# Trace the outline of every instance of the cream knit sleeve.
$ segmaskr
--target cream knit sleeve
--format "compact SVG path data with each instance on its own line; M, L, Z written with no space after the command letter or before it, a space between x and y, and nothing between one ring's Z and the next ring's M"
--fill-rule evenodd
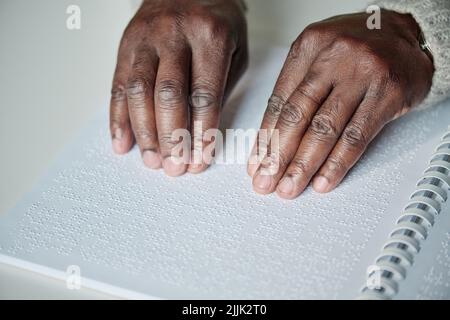
M410 13L415 19L420 26L431 49L433 56L436 70L433 79L433 84L430 92L420 108L424 108L436 104L450 97L450 0L378 0L373 3L385 9L396 11L402 13Z

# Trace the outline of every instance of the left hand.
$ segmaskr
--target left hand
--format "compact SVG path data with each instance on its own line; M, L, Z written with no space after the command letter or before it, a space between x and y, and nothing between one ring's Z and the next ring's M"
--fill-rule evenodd
M153 169L163 168L168 176L179 176L187 172L200 173L209 166L209 154L205 150L214 148L214 136L209 139L205 138L208 131L217 133L222 108L229 94L245 70L248 59L247 28L244 5L239 0L215 0L211 1L197 0L167 0L161 1L145 0L127 27L122 38L113 82L110 109L110 127L113 149L118 154L126 154L136 142L139 147L144 164Z
M260 129L277 129L279 133L279 143L276 147L270 142L267 149L268 153L264 156L264 142L261 147L263 157L257 157L259 147L255 146L247 171L253 178L254 190L262 194L276 193L283 198L291 199L300 195L312 180L314 189L318 192L329 192L337 186L361 156L371 141L388 122L406 113L422 101L430 90L434 69L432 60L420 47L418 39L420 32L419 26L411 15L400 14L392 11L381 10L381 30L369 30L366 26L368 15L361 13L339 16L309 25L293 44L269 103Z

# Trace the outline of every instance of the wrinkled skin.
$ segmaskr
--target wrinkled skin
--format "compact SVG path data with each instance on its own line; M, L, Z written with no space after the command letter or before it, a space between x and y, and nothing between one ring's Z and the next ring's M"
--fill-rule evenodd
M282 198L291 199L302 193L312 180L314 190L322 193L329 192L337 186L361 156L371 141L388 122L405 114L422 101L430 89L434 70L432 58L421 49L418 41L420 30L412 16L383 10L381 16L381 30L369 30L366 26L367 14L363 13L339 16L313 24L306 28L293 44L270 99L260 128L279 130L278 146L263 140L256 144L248 166L248 172L253 178L253 187L256 192L264 194L275 192Z
M260 141L255 147L248 166L248 173L252 176L254 191L263 194L275 192L282 198L292 199L300 195L311 181L317 192L329 192L337 186L362 155L371 141L386 124L411 110L421 102L429 91L434 70L432 57L420 49L418 38L420 30L412 16L382 10L382 30L369 30L366 26L367 14L359 13L335 17L313 24L306 28L294 42L276 84L265 113L261 129L278 129L279 137L277 147L266 141ZM179 141L173 140L172 133L177 129L189 129L193 138L191 157L196 154L196 148L205 149L210 141L203 141L203 133L209 129L218 127L221 109L228 95L246 68L248 57L246 21L242 4L240 0L146 0L125 31L120 47L113 83L110 112L110 125L114 151L119 154L127 153L136 141L140 149L145 164L154 170L162 167L169 176L179 176L186 172L199 173L207 168L207 163L192 161L188 164L174 160L173 151ZM202 123L201 129L196 127L195 123Z
M197 173L207 169L207 164L201 161L181 161L171 155L180 153L174 150L179 141L173 140L172 133L177 129L187 129L191 131L193 146L202 149L209 143L202 140L203 131L218 127L221 109L229 93L246 68L248 58L247 39L247 30L244 9L240 0L149 0L144 2L126 29L120 45L117 64L113 82L110 110L110 126L114 151L119 154L127 153L136 141L142 154L144 163L149 167L155 169L163 168L167 175L178 176L183 174L187 171ZM202 126L198 128L193 125L200 122Z

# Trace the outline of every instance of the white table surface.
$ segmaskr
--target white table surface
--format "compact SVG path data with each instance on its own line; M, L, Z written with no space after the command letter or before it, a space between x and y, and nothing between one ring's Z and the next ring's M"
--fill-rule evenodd
M70 137L74 135L99 108L108 108L102 101L107 101L118 43L123 29L132 15L139 0L42 0L38 1L24 0L0 0L0 149L0 215L6 212L29 190L55 157ZM365 0L334 1L330 0L247 0L249 8L248 17L251 42L263 42L287 46L292 42L305 26L312 22L334 15L363 9L366 4ZM65 283L23 270L0 264L0 299L108 299L113 297L87 289L67 290ZM69 31L66 27L66 8L73 3L81 8L81 30Z

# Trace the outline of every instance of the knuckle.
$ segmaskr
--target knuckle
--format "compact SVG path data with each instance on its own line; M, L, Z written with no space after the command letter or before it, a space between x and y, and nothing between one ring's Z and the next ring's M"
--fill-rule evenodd
M266 116L268 116L272 118L278 118L282 110L285 103L283 99L278 96L274 94L269 99L267 108L265 112Z
M301 53L313 47L318 40L320 36L320 31L316 28L314 24L312 24L305 28L301 34L297 37L295 41L291 43L289 54L289 59L297 60L301 57Z
M225 19L220 17L220 16L208 14L197 14L191 19L193 19L196 32L198 32L195 37L199 38L207 43L214 43L222 48L230 46L233 44L233 30L230 25Z
M287 127L295 127L309 123L308 117L306 112L303 107L294 105L294 104L288 102L283 108L280 115L280 121L281 119L283 125Z
M184 102L182 86L180 82L175 80L164 80L159 83L157 91L158 99L162 108L170 108L175 107L180 104Z
M305 111L302 107L294 105L294 104L288 102L283 108L280 115L280 119L283 125L287 127L296 127L300 125L305 124L309 122Z
M344 143L350 147L358 149L365 149L365 148L368 143L368 139L365 133L365 130L359 125L354 124L349 126L344 130L343 137L343 139Z
M384 83L389 82L393 84L398 84L401 82L401 78L398 73L395 67L385 58L376 53L367 45L363 45L361 57L361 66L376 76L374 81Z
M195 18L199 21L199 22L203 28L202 29L208 33L208 35L214 36L215 35L223 35L227 33L222 33L228 29L227 24L216 16L212 15L203 15Z
M178 145L179 141L174 140L171 134L163 134L158 137L159 139L160 144L161 148L168 149L172 149Z
M289 57L287 58L294 60L298 60L300 56L301 50L302 52L303 40L300 38L301 36L298 38L291 44L289 52Z
M326 167L328 172L335 175L339 173L344 173L348 171L348 168L344 160L340 158L330 157L327 161Z
M339 52L349 52L349 51L353 52L357 49L361 49L362 46L364 46L364 43L360 40L352 36L346 35L342 35L342 34L338 36L337 36L334 41L332 47Z
M311 123L310 129L314 136L315 136L320 140L324 140L335 139L338 135L337 130L335 124L335 119L329 114L322 113L315 116Z
M111 92L111 99L116 102L123 101L127 98L126 89L121 85L113 85Z
M289 170L289 174L292 175L306 175L308 172L308 167L309 167L306 161L303 159L296 157L292 160Z
M382 57L373 51L372 48L366 45L362 45L360 46L361 58L362 64L366 67L370 67L370 69L374 70L378 70L378 72L385 73L389 71L390 70L390 66L388 62Z
M133 100L134 99L142 99L143 97L146 93L149 87L148 80L142 77L133 77L128 81L126 91L128 98Z
M135 131L135 137L139 144L141 144L153 141L156 139L156 134L147 129L139 129Z
M214 29L217 25L222 24L222 22L217 15L211 14L206 13L202 11L194 11L189 17L192 22L194 26L198 26L208 30Z
M319 27L318 27L317 23L313 23L309 25L308 25L299 36L296 41L297 42L307 42L316 41L317 38L321 36L321 32Z
M317 93L316 86L313 81L316 76L311 74L309 74L303 81L303 82L300 86L295 89L295 94L298 98L309 102L315 105L319 105L321 103L321 99L318 95Z
M216 94L213 93L213 91L207 88L198 88L193 90L190 99L190 106L191 104L193 114L199 114L197 115L207 114L219 106L219 102Z
M146 19L146 24L151 26L152 30L165 30L170 33L178 32L184 25L185 16L182 11L178 10L166 10L168 11L158 13L158 14L152 16L151 19Z

